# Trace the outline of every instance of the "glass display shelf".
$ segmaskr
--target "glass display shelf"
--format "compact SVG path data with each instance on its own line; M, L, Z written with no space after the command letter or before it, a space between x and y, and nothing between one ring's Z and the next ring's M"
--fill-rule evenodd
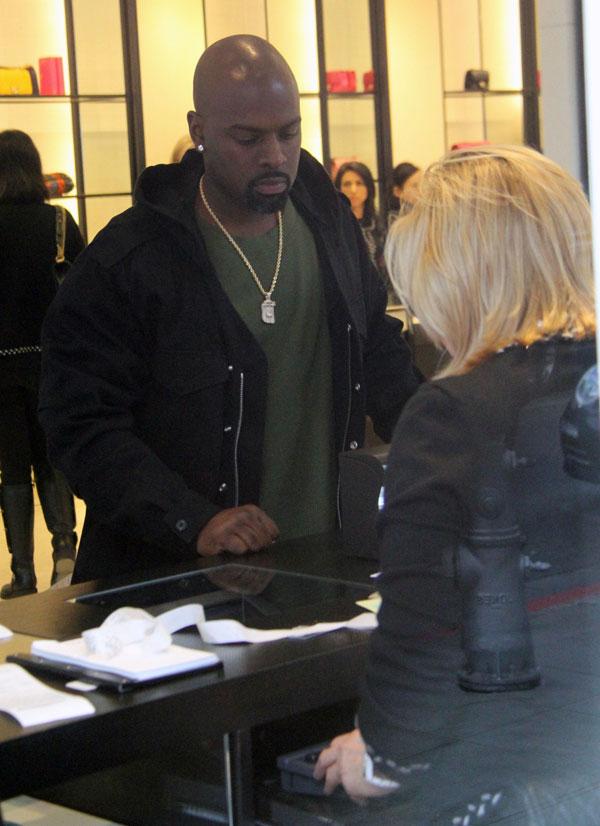
M277 571L265 568L255 568L250 565L227 564L206 570L174 575L76 597L74 602L101 607L108 613L125 606L142 608L154 614L190 603L199 603L204 607L207 620L224 619L235 619L249 626L266 629L313 623L348 620L363 611L356 601L365 599L374 591L372 586L346 582L318 576Z
M345 98L347 99L362 98L374 98L374 93L372 92L356 91L358 92L328 92L326 97L331 98L341 99Z
M65 95L0 95L0 101L5 102L31 103L58 102L62 103L69 102L78 102L114 100L126 100L125 94L112 94L100 95L102 94L88 95L84 95L75 96Z
M444 91L444 97L468 97L481 96L485 97L504 96L516 96L525 94L525 91L521 89L516 89L512 90L456 90Z

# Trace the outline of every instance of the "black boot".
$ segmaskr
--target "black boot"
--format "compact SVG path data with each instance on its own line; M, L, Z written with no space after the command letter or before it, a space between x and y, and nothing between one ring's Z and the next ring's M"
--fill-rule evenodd
M8 548L11 555L11 569L13 573L12 581L1 588L0 593L0 598L8 599L37 592L33 560L33 497L31 484L18 484L16 485L1 485L1 505Z
M62 474L49 466L35 476L37 491L47 528L52 535L53 559L53 568L51 578L51 585L72 573L75 565L77 536L75 532L75 513L73 497L66 480Z

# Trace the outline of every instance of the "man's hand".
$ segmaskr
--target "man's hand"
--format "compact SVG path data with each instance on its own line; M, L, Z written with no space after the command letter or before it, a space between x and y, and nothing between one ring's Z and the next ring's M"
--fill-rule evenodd
M222 510L209 520L200 533L197 540L196 547L198 554L205 556L213 556L225 550L235 554L243 554L248 552L257 551L271 544L279 535L279 529L266 513L256 506L251 504L233 508Z
M363 803L368 797L379 797L389 794L389 790L383 789L368 782L364 777L364 756L366 748L359 729L339 736L332 740L330 746L322 751L315 766L313 774L316 781L325 778L324 792L330 795L338 785L342 784L349 797L356 803Z

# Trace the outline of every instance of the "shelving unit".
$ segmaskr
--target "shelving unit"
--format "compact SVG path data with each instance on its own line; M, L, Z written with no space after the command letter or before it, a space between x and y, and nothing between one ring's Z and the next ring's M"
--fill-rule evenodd
M379 203L384 204L392 166L385 29L385 3L381 0L316 0L316 17L323 161L327 169L332 169L342 161L351 158L359 160L369 167L379 187ZM356 72L357 90L352 92L329 92L327 88L327 72L349 70ZM375 85L374 92L361 89L365 72L374 71Z
M412 159L423 165L435 159L454 142L472 140L509 140L539 146L538 90L536 84L534 0L285 0L171 0L157 0L147 4L130 0L0 0L0 51L3 65L35 65L41 56L62 56L66 95L0 99L0 128L21 128L30 133L41 153L45 172L64 172L76 181L76 189L63 200L77 218L88 240L115 214L130 205L133 183L145 164L145 152L138 41L138 14L144 71L144 106L149 136L148 155L151 163L166 162L177 138L185 132L185 114L191 103L190 77L202 44L243 29L268 38L286 57L299 83L304 146L330 167L333 158L355 157L369 165L379 186L379 204L385 209L393 162ZM486 93L462 91L465 70L479 67L488 68L494 89ZM327 92L327 71L354 70L359 84L356 92ZM363 91L363 73L374 70L375 91ZM504 81L508 61L514 70L509 82ZM393 134L390 113L390 83L393 91Z
M84 0L25 0L17 4L8 0L0 0L0 17L3 21L0 39L4 63L8 65L33 65L37 72L37 60L50 54L62 58L65 95L0 96L1 128L19 128L30 134L40 152L44 172L65 173L75 181L75 189L60 200L74 215L85 238L89 239L116 213L130 205L133 183L144 165L144 153L136 21L134 0L108 0L92 6ZM102 38L97 37L98 30L102 30Z
M495 0L458 0L460 10L455 0L438 0L438 6L443 85L445 146L449 148L456 143L486 141L501 143L523 143L540 148L536 45L535 40L535 10L532 0L513 0L500 4ZM457 82L461 82L467 69L485 69L490 71L490 81L499 83L499 87L486 90L467 90L456 88ZM457 13L461 15L464 43L458 38L455 22ZM498 24L499 20L505 25L501 30Z

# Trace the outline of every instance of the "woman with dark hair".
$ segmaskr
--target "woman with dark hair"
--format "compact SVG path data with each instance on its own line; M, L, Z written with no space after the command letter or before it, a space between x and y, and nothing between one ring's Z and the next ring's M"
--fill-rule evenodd
M418 198L422 173L420 168L409 162L403 162L394 167L392 174L392 189L389 201L388 226L398 217L401 211L405 212L411 209Z
M12 581L1 588L0 597L5 599L36 592L36 580L33 561L33 500L31 473L33 467L36 486L47 527L52 535L53 557L52 584L72 572L76 551L75 518L73 498L63 477L50 466L47 459L45 438L37 417L38 391L41 358L40 335L43 319L56 291L55 261L57 253L57 210L45 202L47 197L39 154L31 138L19 129L0 132L0 319L0 500L8 547L11 557ZM79 228L66 210L65 258L71 262L84 247Z
M378 217L375 206L375 183L370 170L365 164L357 161L350 161L341 165L335 177L334 186L349 198L352 211L359 223L373 263L387 285L389 281L386 272L383 251L385 240L385 233Z

